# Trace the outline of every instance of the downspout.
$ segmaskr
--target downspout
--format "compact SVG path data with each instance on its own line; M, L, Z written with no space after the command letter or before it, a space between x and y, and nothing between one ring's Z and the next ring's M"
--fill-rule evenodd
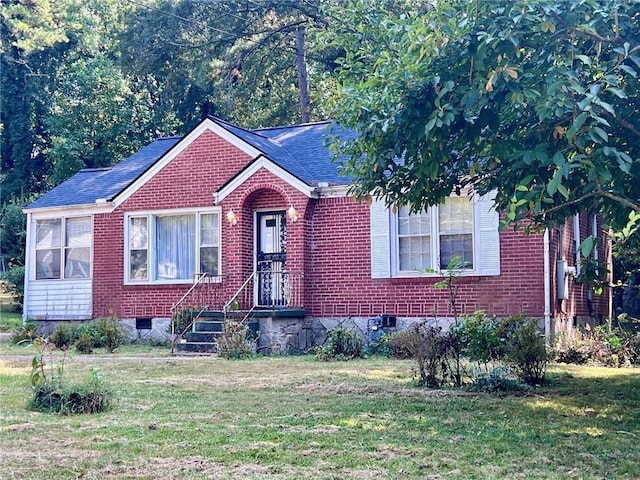
M573 218L573 232L575 247L575 269L576 267L575 277L579 277L581 273L581 244L580 223L579 214L575 214Z
M34 254L32 247L31 249L32 225L32 214L27 212L26 226L25 249L25 263L23 297L23 305L22 320L24 325L27 321L27 317L29 297L29 273L31 270L32 258Z
M545 228L543 241L544 245L544 318L545 338L547 345L551 345L552 336L551 325L551 279L550 256L550 244L549 229Z

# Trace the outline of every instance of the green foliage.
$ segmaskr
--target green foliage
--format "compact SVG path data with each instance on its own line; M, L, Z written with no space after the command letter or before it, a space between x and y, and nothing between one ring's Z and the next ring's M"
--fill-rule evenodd
M316 359L325 361L334 360L350 360L356 358L362 358L364 351L364 344L361 336L357 332L340 327L332 328L328 333L328 337L324 345L316 347Z
M187 308L183 308L174 312L171 319L171 324L169 325L167 333L175 333L176 336L181 336L185 334L191 327L193 323L194 319L194 310L189 307Z
M471 361L483 364L487 364L496 360L500 357L502 346L501 338L498 335L497 331L498 321L494 318L488 317L484 311L477 311L471 316L464 317L458 324L451 327L453 332L457 337L460 344L461 353Z
M26 342L30 343L34 341L38 336L38 326L37 322L29 318L25 323L17 327L12 330L10 339L10 343L15 344Z
M60 415L89 414L99 413L110 409L112 400L112 394L103 380L99 369L93 367L84 382L76 385L68 384L56 381L50 381L34 385L34 394L29 404L31 409Z
M109 408L112 396L102 378L100 371L96 367L92 369L84 382L76 385L68 384L64 378L66 356L67 348L63 349L63 357L59 362L55 362L53 352L55 346L50 340L43 337L37 337L32 342L37 351L32 360L32 367L30 379L33 390L33 396L29 403L30 408L35 410L63 415L86 413L98 413Z
M228 321L224 321L222 334L215 339L216 350L220 357L228 359L240 359L249 358L255 355L256 351L256 342L250 338L251 334L250 328L242 322Z
M475 376L472 383L468 388L469 391L490 393L501 392L510 392L525 391L529 389L528 385L521 382L515 377L508 367L498 367L491 370L488 374Z
M328 32L329 42L344 49L337 75L339 85L332 99L336 118L342 125L354 128L360 136L336 148L346 172L357 180L353 191L361 197L384 197L388 204L409 204L416 210L440 203L447 195L467 186L481 194L497 190L496 205L511 223L526 219L545 225L589 209L608 214L613 225L624 225L629 210L640 211L640 186L636 180L640 168L635 160L640 154L640 132L633 120L640 115L639 89L640 55L640 4L636 2L556 2L549 0L517 0L505 2L455 0L430 3L419 13L398 14L388 2L349 1L349 8L334 7L345 20Z
M78 329L74 325L68 324L60 324L53 333L49 336L49 340L55 345L55 347L61 350L67 349L71 346L77 341L78 337Z
M507 339L504 359L511 367L519 378L524 382L530 385L540 384L544 379L547 366L551 358L551 354L546 347L544 336L539 330L536 321L531 319L525 319L511 334Z
M78 328L78 337L75 344L76 350L80 353L85 354L89 354L93 353L94 343L91 334L89 330L85 328Z
M5 282L0 283L0 287L4 293L10 294L17 308L21 308L24 301L24 290L25 266L10 266L4 278Z

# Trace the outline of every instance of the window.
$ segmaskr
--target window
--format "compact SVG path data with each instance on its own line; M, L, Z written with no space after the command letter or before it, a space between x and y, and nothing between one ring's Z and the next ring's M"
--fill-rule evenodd
M468 197L449 197L443 204L411 215L409 207L399 207L397 216L398 248L398 272L407 272L424 271L437 265L441 268L446 268L453 257L458 256L462 258L466 268L473 269L473 216L472 203Z
M36 269L35 276L36 280L55 279L86 279L91 277L91 258L92 232L91 217L75 217L40 220L36 220Z
M219 274L220 217L218 212L186 212L178 214L174 213L139 215L128 216L127 282L176 282L192 280L195 273Z
M448 198L440 205L413 214L408 207L399 207L396 212L390 211L381 200L372 202L370 209L371 257L371 278L382 278L418 276L445 269L453 257L460 256L465 265L465 275L500 275L500 257L499 216L493 206L494 193L483 196L453 196Z

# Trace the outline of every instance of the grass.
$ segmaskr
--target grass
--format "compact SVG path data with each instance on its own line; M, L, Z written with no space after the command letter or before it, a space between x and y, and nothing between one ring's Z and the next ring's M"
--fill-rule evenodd
M22 324L22 314L15 311L15 307L13 299L9 294L3 291L2 286L0 281L0 332L9 332L14 328Z
M144 358L132 359L133 350L119 356L72 356L66 368L70 378L81 378L93 365L101 368L116 394L115 409L102 414L64 417L27 411L29 357L9 352L0 361L0 471L3 479L127 479L203 479L207 478L328 479L509 479L640 478L640 371L632 369L554 366L550 372L551 384L526 395L490 395L451 391L431 391L413 386L411 362L376 358L349 362L321 363L309 357L280 357L233 361L209 357L171 357L158 350L144 352Z

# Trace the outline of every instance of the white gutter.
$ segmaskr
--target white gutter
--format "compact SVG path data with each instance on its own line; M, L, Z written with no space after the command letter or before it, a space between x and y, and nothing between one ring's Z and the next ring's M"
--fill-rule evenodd
M581 244L580 225L579 214L575 214L573 218L573 224L575 248L575 276L578 277L581 273L581 261L580 263L581 255Z
M550 250L549 229L545 228L543 243L544 241L544 318L545 338L547 345L551 345L552 336L551 325L551 280L550 257Z

